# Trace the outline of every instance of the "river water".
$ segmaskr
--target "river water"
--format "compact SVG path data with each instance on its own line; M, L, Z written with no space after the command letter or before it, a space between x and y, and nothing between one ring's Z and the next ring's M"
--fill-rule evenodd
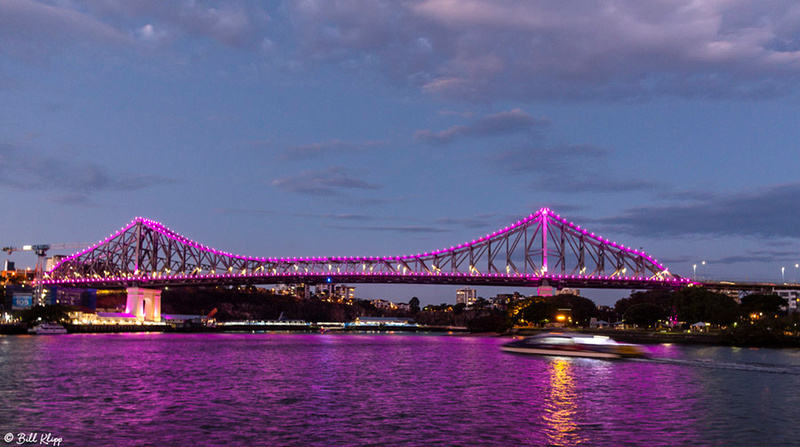
M502 338L459 336L368 334L153 334L73 334L62 336L0 336L0 434L9 446L24 442L20 434L34 435L38 446L44 437L60 446L482 446L607 446L800 445L797 411L800 406L800 350L748 349L667 345L650 346L654 360L605 360L515 355L501 352Z

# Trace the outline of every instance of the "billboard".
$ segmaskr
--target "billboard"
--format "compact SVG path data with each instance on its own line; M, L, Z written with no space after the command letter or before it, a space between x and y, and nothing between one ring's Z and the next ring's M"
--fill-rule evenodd
M29 309L32 307L33 299L33 294L16 294L16 293L12 295L12 310L18 310Z

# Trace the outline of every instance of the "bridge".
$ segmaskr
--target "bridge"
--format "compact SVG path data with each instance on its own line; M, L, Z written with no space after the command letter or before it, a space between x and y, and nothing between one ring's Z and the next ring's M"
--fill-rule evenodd
M242 256L220 251L191 240L155 221L138 218L100 242L60 261L44 275L42 284L78 287L109 288L143 288L158 289L170 286L204 285L360 283L445 284L461 285L535 287L546 285L555 287L618 288L652 289L657 288L680 288L692 282L674 274L646 253L603 238L563 218L546 207L535 213L493 233L458 245L423 253L384 257L321 257L265 258Z

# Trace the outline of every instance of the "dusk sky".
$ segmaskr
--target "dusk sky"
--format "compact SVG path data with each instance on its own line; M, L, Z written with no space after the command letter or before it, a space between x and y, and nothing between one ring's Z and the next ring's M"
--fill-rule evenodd
M320 1L0 0L0 245L94 243L140 216L159 221L189 238L221 250L253 256L369 256L409 254L448 247L490 233L545 207L600 235L646 251L679 275L715 278L780 281L783 266L786 282L800 279L800 179L800 2L791 1L666 0L596 1L410 0ZM358 297L405 301L415 294L425 303L455 302L455 287L357 285ZM19 267L34 266L34 256L2 253ZM488 299L497 290L480 290Z

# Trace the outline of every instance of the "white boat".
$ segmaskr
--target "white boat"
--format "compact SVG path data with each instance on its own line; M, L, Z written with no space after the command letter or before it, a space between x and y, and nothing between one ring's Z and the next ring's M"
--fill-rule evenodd
M638 345L618 342L606 336L571 333L544 333L513 341L502 346L503 350L507 352L528 354L581 357L614 359L619 358L647 357L649 354L646 349Z
M27 330L29 334L43 335L62 334L66 334L67 332L66 328L58 324L52 323L41 323Z

